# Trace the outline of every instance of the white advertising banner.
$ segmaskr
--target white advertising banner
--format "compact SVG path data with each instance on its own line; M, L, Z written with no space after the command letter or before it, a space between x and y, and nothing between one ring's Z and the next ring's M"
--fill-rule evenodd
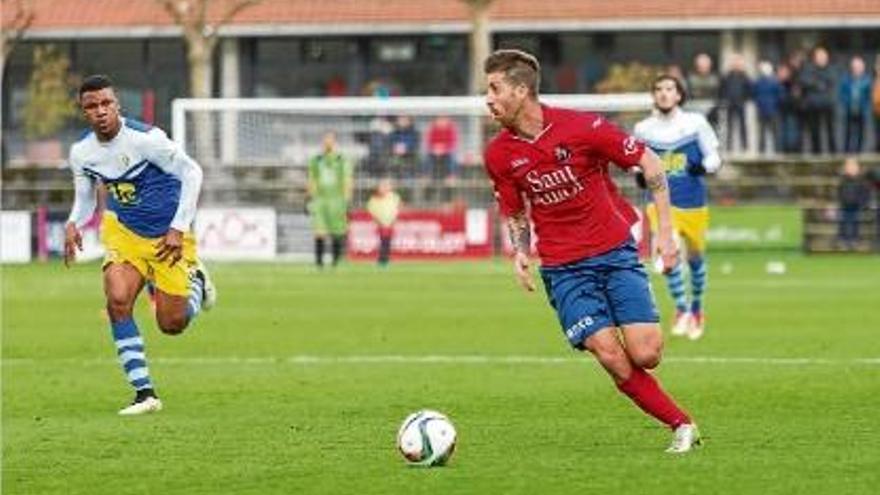
M199 257L204 259L225 260L270 260L275 258L277 241L276 214L275 210L270 208L205 208L198 211L195 224L195 233L198 245Z
M31 213L27 211L2 211L0 214L0 262L5 263L27 263L31 261Z

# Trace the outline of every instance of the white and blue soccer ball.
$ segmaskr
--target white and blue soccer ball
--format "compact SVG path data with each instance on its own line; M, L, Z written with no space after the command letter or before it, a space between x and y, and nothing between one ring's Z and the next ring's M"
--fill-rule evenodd
M421 410L407 416L400 427L397 437L398 449L410 465L427 467L444 465L453 454L456 444L457 434L454 426L447 416L439 412L431 410Z

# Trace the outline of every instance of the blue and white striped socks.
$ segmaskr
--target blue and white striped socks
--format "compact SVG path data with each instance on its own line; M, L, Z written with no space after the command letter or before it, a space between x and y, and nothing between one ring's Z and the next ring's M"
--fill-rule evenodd
M691 311L696 314L701 313L702 309L702 296L705 289L707 277L707 271L704 257L700 256L688 260L690 271L691 284L692 306Z
M671 270L665 275L670 293L675 303L677 311L682 312L686 312L688 309L683 272L682 268L682 263L679 261L672 270Z
M202 308L204 289L204 281L197 271L193 270L190 276L190 289L188 297L187 312L187 320L192 321Z
M146 362L143 341L132 317L122 321L112 323L112 332L116 347L119 360L130 384L137 390L151 389L153 388Z

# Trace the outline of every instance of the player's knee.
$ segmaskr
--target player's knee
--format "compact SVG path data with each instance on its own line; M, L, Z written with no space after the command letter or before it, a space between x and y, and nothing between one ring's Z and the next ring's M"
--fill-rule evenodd
M168 335L178 335L182 333L186 327L188 322L185 316L172 315L174 316L163 315L158 317L158 326L162 332Z
M128 298L121 295L107 294L107 312L112 321L120 321L131 317L132 313L132 303L128 299Z
M605 367L609 369L616 369L627 362L628 358L622 347L618 346L607 346L599 347L594 350L594 353L599 362Z
M630 358L635 365L645 369L652 369L656 367L660 364L662 357L662 346L658 345L651 345L647 346L644 346L631 352Z

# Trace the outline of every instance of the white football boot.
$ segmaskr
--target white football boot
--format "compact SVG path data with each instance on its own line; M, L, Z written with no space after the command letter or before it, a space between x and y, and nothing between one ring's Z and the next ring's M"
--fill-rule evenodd
M691 314L687 312L676 311L676 314L673 326L672 325L671 334L674 336L685 336L688 332L691 325Z
M196 276L200 277L203 283L202 309L207 311L216 305L217 297L217 290L204 264L198 259L195 269Z
M679 454L688 452L697 446L701 444L701 437L695 424L690 423L681 425L675 429L673 439L670 445L666 450L667 453Z
M702 313L694 313L687 331L687 337L691 340L697 340L703 336L704 330L705 321Z
M148 396L138 401L134 402L130 405L120 410L118 414L122 416L128 416L141 415L154 412L159 412L162 408L162 402L156 397L152 396Z

